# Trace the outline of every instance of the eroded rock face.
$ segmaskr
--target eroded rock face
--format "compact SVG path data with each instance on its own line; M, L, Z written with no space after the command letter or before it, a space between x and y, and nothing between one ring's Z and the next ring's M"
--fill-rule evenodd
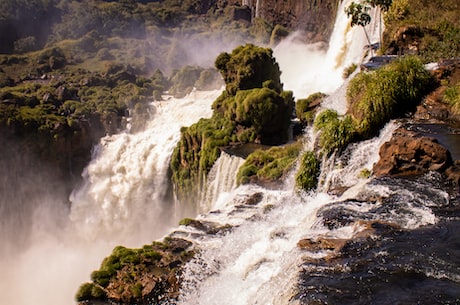
M333 27L339 1L337 0L286 0L282 1L270 0L250 0L246 1L236 0L228 1L228 3L240 6L243 2L247 3L252 10L253 17L260 17L274 24L278 24L294 30L300 30L306 33L305 38L311 42L320 41L328 41L330 35Z
M381 146L379 154L381 159L374 165L373 171L376 176L384 176L388 175L397 176L406 176L423 174L429 171L437 171L442 172L452 165L452 159L450 153L447 149L437 142L436 138L426 137L419 137L416 133L400 128L394 134L392 139Z

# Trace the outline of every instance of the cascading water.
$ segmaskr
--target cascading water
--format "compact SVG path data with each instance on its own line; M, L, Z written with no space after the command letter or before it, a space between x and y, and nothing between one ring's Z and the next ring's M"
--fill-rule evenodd
M236 186L236 174L240 166L244 163L244 159L234 155L230 155L223 151L220 156L211 169L207 176L206 189L202 191L204 197L200 199L200 212L206 212L219 205L220 204L216 203L219 198L223 198L223 194L232 191Z
M177 217L182 216L180 210L175 210L171 207L172 202L166 200L168 178L169 159L175 146L179 140L181 127L191 125L203 117L210 117L212 113L211 104L222 91L218 90L207 92L192 92L187 97L180 99L169 98L167 101L154 101L155 114L144 131L135 133L125 132L111 136L102 139L90 164L84 172L85 183L82 188L74 192L71 198L72 202L71 219L87 237L94 238L106 234L110 236L117 236L120 241L124 240L137 243L141 241L147 241L152 238L152 232L156 232L157 238L163 235L169 227L177 223ZM137 236L138 240L133 240L133 235Z
M293 180L288 181L284 190L271 191L255 186L246 186L236 189L227 200L225 205L220 204L214 212L200 216L198 220L235 226L233 230L224 235L200 235L198 231L187 228L175 233L182 237L192 238L201 250L199 254L185 269L183 292L180 304L288 304L294 293L302 262L328 256L327 252L314 253L300 250L297 245L301 239L322 236L337 239L349 239L361 231L365 230L366 226L353 223L347 226L332 230L321 224L321 211L330 208L343 206L364 213L376 207L376 203L365 203L347 202L350 192L337 197L321 192L299 195L294 191ZM389 196L398 191L385 185L368 185L367 178L358 178L358 169L371 166L378 158L378 147L385 142L398 125L391 122L383 131L381 136L352 147L349 153L352 157L345 160L331 160L333 170L328 173L332 176L341 176L342 181L354 181L353 195L373 192L381 196ZM386 221L395 222L403 227L412 228L435 223L436 219L432 212L421 204L413 205L406 203L407 197L403 196L397 202L403 206L400 211L395 211L396 216L387 215ZM243 205L246 199L258 193L263 195L263 199L256 205ZM413 195L414 200L429 204L422 193ZM438 189L435 199L445 199L445 193Z
M102 139L94 154L94 158L84 173L85 182L83 187L73 192L70 216L71 221L67 221L69 212L62 203L52 201L52 194L46 194L30 202L42 206L27 221L27 225L31 227L27 248L11 256L1 257L2 281L0 287L0 304L36 304L58 305L72 304L76 291L81 283L88 281L92 271L98 269L102 260L115 246L120 244L135 246L149 242L164 235L182 216L180 207L176 207L165 199L168 166L171 153L180 136L180 128L194 123L202 117L208 117L212 114L211 105L222 90L206 92L194 92L182 99L171 98L153 104L154 114L145 130L134 133L127 131ZM40 181L33 181L37 186L41 186ZM46 177L45 171L39 177ZM43 184L50 183L46 179ZM16 232L9 228L8 232Z
M311 93L320 92L330 94L337 90L344 82L342 76L344 68L352 64L358 64L362 63L366 54L366 46L368 43L363 30L359 27L351 27L350 22L344 11L347 6L353 1L351 0L344 0L339 4L338 11L333 30L329 43L326 47L323 43L307 44L300 37L301 33L296 33L284 40L274 48L274 54L282 72L281 78L285 88L293 91L296 98L307 98ZM371 33L370 38L372 42L377 42L379 38L378 22L378 18L373 18L371 23L366 27L367 31ZM343 107L343 101L339 101L339 107ZM372 14L377 11L373 9Z

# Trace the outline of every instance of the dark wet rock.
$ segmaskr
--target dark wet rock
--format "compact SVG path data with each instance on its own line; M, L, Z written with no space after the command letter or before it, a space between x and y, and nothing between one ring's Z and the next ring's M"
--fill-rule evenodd
M458 281L460 262L458 258L460 253L459 236L455 233L459 228L460 222L444 223L412 230L403 230L388 224L375 222L371 225L378 233L369 238L359 238L348 241L334 259L323 259L304 262L299 279L298 292L294 299L300 304L340 304L344 305L369 304L457 304L460 299L460 285Z

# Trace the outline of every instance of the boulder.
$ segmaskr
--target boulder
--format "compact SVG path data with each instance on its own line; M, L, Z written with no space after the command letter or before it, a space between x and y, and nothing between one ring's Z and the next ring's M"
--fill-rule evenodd
M376 176L403 176L420 175L430 171L436 171L443 172L453 164L452 159L449 151L434 138L430 137L422 137L413 132L400 128L394 134L391 140L383 144L380 148L380 160L373 166L373 171Z

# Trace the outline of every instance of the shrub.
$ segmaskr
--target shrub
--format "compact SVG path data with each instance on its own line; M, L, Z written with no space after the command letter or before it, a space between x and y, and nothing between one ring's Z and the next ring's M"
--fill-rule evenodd
M444 93L443 100L445 102L451 106L454 114L460 114L460 81L455 84L447 87Z
M349 105L349 112L358 124L357 130L362 137L369 137L375 135L390 119L403 116L409 111L413 110L423 97L430 89L432 80L430 74L425 69L420 59L413 57L403 57L376 71L370 72L361 72L351 81L347 91L347 98Z
M314 152L310 151L302 155L300 166L298 171L296 175L296 184L297 188L302 189L307 191L316 188L318 182L318 178L320 170L320 163L316 157Z
M355 137L355 128L353 120L349 115L342 118L339 117L336 111L332 110L325 110L319 114L315 120L314 125L315 129L320 131L319 140L319 144L323 152L330 155L335 149L340 150L346 147Z
M342 76L345 80L346 79L352 74L354 73L352 72L355 72L358 66L358 65L354 63L344 69Z
M77 302L84 301L89 299L92 297L92 293L91 293L94 286L94 284L92 283L85 283L80 286L76 295L75 298Z

